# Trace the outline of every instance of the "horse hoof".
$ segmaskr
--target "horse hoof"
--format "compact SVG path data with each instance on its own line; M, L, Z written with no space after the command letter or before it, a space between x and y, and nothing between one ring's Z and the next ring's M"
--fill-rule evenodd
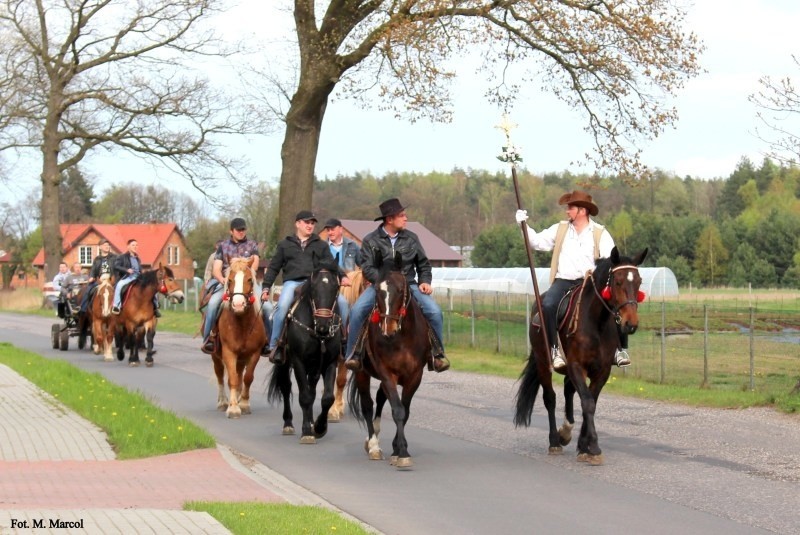
M302 436L300 439L300 444L316 444L316 439L313 435L311 436Z
M588 462L589 458L589 454L587 453L578 453L577 456L577 462Z
M604 464L604 458L602 454L597 454L599 455L588 455L587 463L591 466L599 466Z
M560 446L550 446L548 450L548 455L562 455L563 453L563 448Z
M150 361L146 361L146 367L153 367L154 363L152 360Z
M243 414L247 414L247 415L251 414L251 410L250 407L241 407L241 413Z
M341 415L339 412L331 410L328 414L328 422L331 423L339 423L341 419Z
M220 402L217 406L217 410L221 411L225 411L227 408L227 403Z
M282 435L294 435L295 433L295 431L293 427L291 426L285 426L282 431Z
M104 360L106 362L113 362L114 358L112 357L104 357L103 361Z
M234 410L230 410L226 411L226 417L230 419L237 419L241 416L241 412L240 410L232 411Z
M393 456L394 462L390 463L398 469L407 469L413 467L413 460L409 457L401 457L403 458Z
M135 362L129 362L129 367L137 367L141 364L137 361L133 361Z
M368 456L370 460L383 460L385 459L383 455L382 450L378 449L379 450L373 450L368 452Z

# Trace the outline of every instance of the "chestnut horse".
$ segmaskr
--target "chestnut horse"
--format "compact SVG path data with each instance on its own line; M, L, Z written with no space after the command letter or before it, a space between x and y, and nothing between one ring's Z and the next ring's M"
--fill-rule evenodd
M143 272L137 280L132 283L123 291L121 312L117 317L117 326L115 339L117 348L117 359L121 361L125 358L124 352L125 348L129 348L129 366L138 366L140 362L138 352L141 345L147 341L147 355L145 361L147 367L153 367L153 342L155 323L153 297L159 292L165 295L175 302L179 303L183 302L184 295L170 268L159 263L159 268Z
M292 305L287 316L286 332L285 363L273 367L268 388L268 399L271 403L281 398L284 404L283 417L283 435L294 434L290 404L291 396L291 382L290 371L294 370L303 417L300 444L313 444L327 433L328 412L334 401L333 386L336 370L335 364L341 353L341 319L336 307L340 285L337 263L322 263L316 265L309 280L298 288L299 296ZM313 417L313 408L319 378L323 378L323 392L321 400L321 411L315 421Z
M111 313L114 295L114 286L109 282L108 277L102 278L96 289L87 314L92 326L93 348L95 354L103 354L105 361L113 361L112 348L114 343L114 339L116 323L116 316Z
M611 373L615 352L619 345L619 331L632 335L638 328L638 303L645 299L640 289L641 279L638 268L646 256L647 248L634 258L622 257L615 246L609 258L598 259L594 271L587 274L581 286L572 293L566 317L559 324L558 330L567 363L564 382L565 420L561 428L557 428L555 411L556 397L552 382L552 371L549 348L544 343L541 325L536 324L538 317L534 317L528 330L532 349L516 393L515 426L529 426L535 400L540 386L549 421L549 454L559 454L570 441L574 423L573 400L575 392L579 394L583 419L577 445L578 461L598 466L604 462L597 435L594 418L598 398Z
M404 429L409 417L411 401L421 382L424 370L430 358L431 344L428 332L429 327L420 307L413 297L405 276L401 270L401 257L399 252L395 254L393 266L375 264L380 271L379 281L375 286L375 306L368 320L365 347L366 353L362 361L362 369L351 375L348 394L352 414L361 422L365 422L368 432L365 447L370 460L380 460L384 458L379 443L380 422L382 409L388 398L396 428L396 433L392 443L391 464L399 469L410 468L413 462L408 450ZM376 396L374 421L370 385L371 377L378 379L380 383ZM398 391L398 387L402 387L402 397Z
M255 295L255 274L249 265L249 260L237 260L232 263L226 280L223 297L217 322L218 342L212 355L213 363L218 385L217 409L226 411L227 418L237 418L244 414L250 414L250 387L253 381L255 369L260 359L260 351L266 342L267 337L261 316L261 310ZM224 377L226 372L228 376L229 397L225 395Z
M344 414L344 391L347 380L347 369L344 363L344 356L342 353L337 362L337 366L335 383L334 402L328 414L328 418L329 422L339 422ZM343 286L340 292L345 298L351 307L356 301L368 284L369 284L360 269L347 273L347 276L351 283L350 286ZM346 337L345 333L342 338Z

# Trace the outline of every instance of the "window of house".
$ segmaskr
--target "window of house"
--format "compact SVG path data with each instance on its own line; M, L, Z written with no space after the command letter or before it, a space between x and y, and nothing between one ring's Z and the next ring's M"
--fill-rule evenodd
M180 262L180 250L178 246L171 245L167 247L167 260L168 265L178 265Z
M84 266L91 266L93 259L93 250L92 246L79 246L79 263Z

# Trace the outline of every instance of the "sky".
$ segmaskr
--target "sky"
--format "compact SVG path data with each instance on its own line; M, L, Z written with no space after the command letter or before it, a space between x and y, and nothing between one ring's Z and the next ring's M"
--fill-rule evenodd
M676 126L644 146L643 162L675 175L709 179L729 176L743 156L759 164L768 148L756 135L756 109L747 99L757 89L760 76L800 78L790 54L800 52L793 37L800 24L800 0L678 0L688 2L688 28L698 34L707 48L700 61L706 72L688 82L674 102L680 116ZM377 102L367 110L334 98L325 117L317 163L317 177L324 179L364 171L380 176L388 172L448 172L456 167L502 171L508 168L496 159L505 140L497 127L503 112L484 98L481 84L472 82L469 71L455 85L453 123L435 125L424 119L414 124L396 119L388 112L377 111ZM549 95L530 90L509 112L512 120L519 125L512 134L514 143L521 148L525 167L534 173L591 171L591 168L570 164L591 148L591 140L583 130L582 117ZM228 13L218 27L239 36L274 39L292 28L287 11L278 9L288 1L240 0L239 6ZM100 151L82 164L97 180L95 190L101 191L113 183L136 182L163 184L169 179L135 159ZM249 157L251 174L277 185L280 174L280 151L283 132L233 143L232 150ZM194 194L186 182L170 180L168 185ZM38 176L40 170L34 162L29 170L21 167L17 172Z

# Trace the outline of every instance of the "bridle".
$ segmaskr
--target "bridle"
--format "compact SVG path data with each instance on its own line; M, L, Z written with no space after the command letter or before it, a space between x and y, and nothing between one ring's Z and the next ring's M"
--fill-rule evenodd
M321 269L311 275L308 288L305 290L309 293L308 298L312 314L313 328L301 322L293 312L300 301L299 299L288 313L288 316L292 322L309 332L312 336L321 340L326 340L334 337L341 328L341 321L336 320L341 316L337 313L338 301L338 290L340 282L338 274L326 269ZM332 305L328 308L317 306L317 303L313 296L312 288L315 282L315 275L318 276L324 274L335 278L337 291L333 299ZM318 320L330 320L328 331L324 334L318 333Z
M382 331L385 336L388 336L388 320L395 320L397 323L397 328L395 332L401 331L403 319L406 317L409 306L410 294L408 284L403 284L401 304L396 315L388 313L388 302L387 305L387 312L383 313L380 312L377 301L370 316L370 322L375 324L382 323ZM388 295L388 289L386 291Z
M591 274L593 288L601 303L614 317L615 321L619 326L621 319L620 311L625 307L629 305L635 307L638 311L638 303L644 301L645 295L643 291L638 289L636 299L628 299L614 307L609 306L612 297L611 286L613 274L618 271L625 270L630 270L634 272L638 275L638 267L631 264L625 264L616 266L610 269L606 285L599 293L593 276Z

